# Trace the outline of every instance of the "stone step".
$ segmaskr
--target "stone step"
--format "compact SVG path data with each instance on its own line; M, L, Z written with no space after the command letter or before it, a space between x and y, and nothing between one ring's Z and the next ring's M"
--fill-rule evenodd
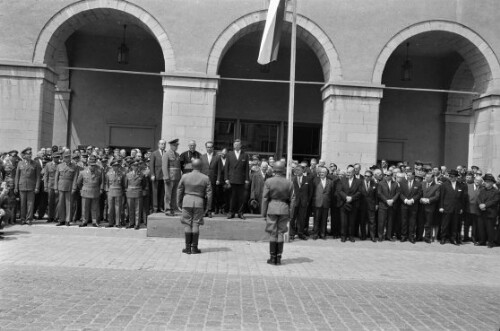
M268 241L269 236L265 231L266 224L261 215L246 215L246 220L235 218L229 220L224 216L217 215L212 218L204 218L204 224L200 228L200 239L231 240L256 241ZM184 226L180 221L180 216L167 216L158 213L150 215L148 218L147 237L184 238Z

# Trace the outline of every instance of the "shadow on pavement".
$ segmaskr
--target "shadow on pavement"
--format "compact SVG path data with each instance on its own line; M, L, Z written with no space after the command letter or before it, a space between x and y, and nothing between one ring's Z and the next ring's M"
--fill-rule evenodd
M284 259L282 260L282 264L292 264L309 263L313 262L315 261L311 259L306 257L298 257L300 258Z
M233 251L230 248L226 247L220 247L204 248L200 247L203 253L214 252L226 252Z
M6 236L13 235L24 234L28 234L31 232L23 231L16 231L18 230L10 231L5 231L4 229L3 233L5 233L2 235Z

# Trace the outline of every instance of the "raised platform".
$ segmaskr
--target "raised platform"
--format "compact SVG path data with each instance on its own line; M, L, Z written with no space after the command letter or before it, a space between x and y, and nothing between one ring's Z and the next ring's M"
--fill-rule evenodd
M238 218L234 218L229 220L225 217L218 215L211 218L204 218L205 224L200 229L200 239L207 239L234 240L257 241L268 241L268 235L265 231L266 224L261 215L245 215L246 220L242 220ZM179 216L170 217L160 213L156 213L148 216L147 237L153 237L176 238L184 238L184 226L180 223Z

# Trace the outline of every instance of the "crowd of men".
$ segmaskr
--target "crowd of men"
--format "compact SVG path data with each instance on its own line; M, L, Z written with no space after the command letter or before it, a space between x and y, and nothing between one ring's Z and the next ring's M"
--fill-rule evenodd
M216 154L213 142L205 142L205 153L197 152L195 140L188 142L188 151L178 154L179 139L168 141L159 140L158 149L147 151L143 156L139 149L125 150L93 147L71 150L64 147L43 148L33 156L32 148L0 154L0 216L2 225L18 223L31 225L34 218L43 219L47 214L47 222L55 222L58 226L76 224L81 227L90 226L125 227L139 229L151 213L163 212L168 216L175 216L180 210L182 201L178 201L178 186L182 176L192 171L192 161L200 160L202 173L208 176L214 197L205 209L205 217L223 213L229 220L235 217L245 219L244 213L261 214L265 183L273 174L274 163L286 161L246 154L241 148L241 140L235 140L230 151L225 148ZM293 198L289 201L291 212L289 239L326 239L328 235L343 242L369 239L374 242L388 240L414 243L418 241L460 244L471 240L475 245L493 247L498 243L500 228L497 219L500 197L496 179L490 174L485 174L477 167L459 166L451 170L418 161L412 167L404 161L392 166L383 161L362 172L359 164L350 165L343 171L332 162L328 167L323 160L312 159L308 162L292 161ZM309 226L309 217L313 217L313 228Z

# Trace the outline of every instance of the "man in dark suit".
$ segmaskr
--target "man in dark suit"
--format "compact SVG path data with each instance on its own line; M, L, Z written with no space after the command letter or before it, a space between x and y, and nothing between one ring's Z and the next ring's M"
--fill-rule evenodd
M472 238L474 238L474 243L478 242L478 221L480 214L479 205L478 207L477 199L480 191L483 187L483 179L478 176L474 178L472 183L467 183L467 194L466 215L466 223L464 227L464 242L470 241L469 232L469 226L473 227L472 228Z
M405 180L400 183L400 199L402 203L401 206L402 226L401 235L401 242L404 242L408 239L412 244L416 244L416 228L417 216L419 205L419 201L422 195L421 186L415 179L415 174L410 168L406 173L407 176Z
M226 184L231 188L230 211L228 215L228 219L234 218L236 212L238 214L238 218L245 219L243 215L243 210L245 202L245 186L249 186L249 159L247 154L241 150L241 140L236 139L233 144L234 150L228 153L224 171L224 176Z
M216 187L217 175L218 159L214 152L214 145L212 141L207 141L205 145L207 153L201 155L201 163L202 165L201 172L209 177L212 188L212 192L214 192ZM206 208L208 210L207 215L210 219L215 208L215 199L212 199L212 204Z
M292 220L291 218L289 236L290 240L293 240L296 233L301 240L307 240L304 230L305 226L309 221L307 213L311 199L314 186L312 182L312 177L307 176L304 171L306 171L302 165L298 165L295 169L295 178L292 180L294 189L295 199L293 216Z
M332 197L334 193L333 188L333 184L331 180L327 178L327 169L323 167L318 167L317 170L318 177L314 178L314 186L312 196L312 206L314 209L314 224L312 232L312 239L315 240L319 238L326 239L326 230L328 211L331 205Z
M500 196L499 190L493 186L496 182L494 176L488 173L484 177L484 189L480 190L478 196L477 200L480 211L479 233L480 235L479 245L485 244L487 239L488 248L493 248L495 245L496 234L495 229L495 224L497 219Z
M463 213L466 197L464 188L457 180L459 174L457 170L451 169L449 172L449 181L444 182L441 186L440 208L439 210L443 215L441 227L441 243L443 246L446 242L447 237L453 245L458 245L461 243L457 233L460 215Z
M192 139L188 144L188 151L183 152L180 156L180 161L182 172L183 174L188 173L192 171L192 161L195 159L199 159L201 158L201 154L197 151L196 150L196 142Z
M378 213L378 241L384 241L384 228L385 230L385 240L396 241L392 236L392 232L395 201L399 198L399 191L398 184L393 179L393 175L391 170L385 170L384 175L385 179L378 184L377 191L377 195L379 204Z
M164 185L164 200L165 214L168 216L174 216L177 209L178 209L176 205L177 201L176 197L177 193L178 184L182 176L181 171L180 158L178 153L176 152L179 144L179 139L174 139L169 142L170 149L163 154L162 161L162 169Z
M432 230L434 223L434 219L438 203L440 200L440 184L437 184L434 179L434 175L430 172L425 175L425 179L422 183L422 196L420 199L421 206L424 210L424 217L425 221L424 226L424 241L429 244L431 243Z
M337 197L341 200L342 204L340 212L341 214L341 241L345 242L347 238L352 242L355 242L354 235L355 237L355 225L358 212L361 195L360 187L362 183L362 181L355 178L355 167L349 166L346 172L346 177L340 179L340 181L337 186Z
M230 190L229 186L225 183L224 174L225 165L227 160L227 149L223 148L217 157L217 170L216 191L215 195L216 213L223 214L227 214L229 211L230 194Z
M153 212L158 212L163 211L162 206L164 202L164 184L162 166L162 158L165 153L166 141L162 139L158 144L158 150L154 151L151 155L150 162L151 180L152 184L153 206Z
M372 171L368 170L365 172L361 187L360 188L361 193L360 206L360 214L361 240L365 240L366 236L366 222L368 219L368 225L370 237L372 242L376 242L376 232L375 223L376 211L378 207L377 202L377 183L373 179L373 175Z

